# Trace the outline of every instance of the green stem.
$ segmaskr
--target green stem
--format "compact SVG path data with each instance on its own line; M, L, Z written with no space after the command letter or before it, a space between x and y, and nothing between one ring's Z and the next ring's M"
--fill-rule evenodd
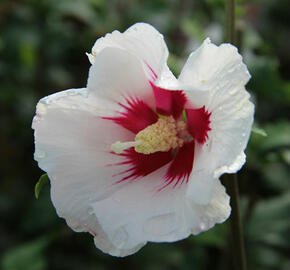
M235 20L236 22L235 15L235 0L226 0L226 37L226 41L235 45L236 45L236 29Z
M247 264L245 250L243 233L242 226L240 210L239 199L238 182L236 173L231 175L226 175L225 179L225 183L227 191L231 198L230 204L232 209L230 221L231 221L231 230L233 243L232 243L234 255L232 259L233 259L234 265L237 270L247 270Z
M226 183L227 191L231 198L231 202L230 202L232 210L231 217L231 227L233 243L234 253L233 261L237 270L247 270L247 265L245 251L244 241L241 220L239 201L238 182L236 173L232 175L227 175L226 179ZM235 0L226 0L226 11L227 25L226 30L227 28L226 36L227 42L231 43L236 45L236 37L235 14Z

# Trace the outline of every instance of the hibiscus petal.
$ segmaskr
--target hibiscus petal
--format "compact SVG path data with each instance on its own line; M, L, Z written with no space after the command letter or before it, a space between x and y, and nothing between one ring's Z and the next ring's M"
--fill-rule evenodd
M254 109L254 105L249 100L249 95L243 88L232 97L229 97L222 107L212 111L211 120L212 122L211 126L212 130L209 136L211 137L210 148L210 154L215 156L215 166L220 174L214 173L218 177L223 172L233 173L233 168L240 169L243 164L244 164L245 160L243 152L246 147L251 131L253 121Z
M245 64L242 61L242 56L238 53L237 48L230 44L223 44L219 46L214 45L208 37L199 48L190 55L179 77L179 81L187 85L191 85L194 89L210 90L212 96L221 97L229 91L238 86L243 86L248 82L250 75Z
M191 201L190 208L187 213L188 223L192 227L191 232L195 235L208 230L213 227L217 223L221 223L225 221L229 217L231 210L229 203L230 197L226 194L225 189L218 179L212 179L212 192L211 199L208 204L196 204L195 201Z
M99 112L99 108L88 99L86 89L73 89L60 92L42 99L37 106L37 112L33 122L33 128L35 131L35 158L42 169L46 171L51 181L51 193L52 201L59 216L65 218L69 226L76 231L80 231L89 232L96 236L97 241L103 242L103 249L108 248L111 244L107 239L94 215L89 214L89 205L91 201L106 197L120 187L113 185L114 181L112 174L119 172L119 168L105 166L110 163L117 163L122 161L122 157L109 153L108 150L113 142L120 139L125 141L132 139L132 133L120 127L98 117Z
M148 240L145 233L144 224L153 217L168 214L172 212L173 203L178 193L170 194L168 193L156 194L156 187L162 182L162 177L167 169L165 167L146 176L139 181L134 181L130 183L104 200L92 203L92 210L100 221L103 228L113 244L116 250L114 251L108 251L110 254L120 256L126 256L125 250L130 250L141 244L145 244Z
M248 99L248 95L245 91L241 91L235 96L231 98L227 104L225 102L223 110L213 110L210 117L211 122L210 127L211 129L208 133L208 139L205 144L201 145L196 149L195 168L196 171L206 171L208 176L204 178L213 177L217 178L224 173L234 173L238 171L245 162L245 155L243 152L247 144L250 133L253 120L253 114L254 110L253 105ZM207 184L203 186L207 189ZM208 190L204 191L209 194ZM204 203L208 203L205 200Z
M162 183L162 177L166 170L166 166L160 170L146 176L141 181L134 181L116 192L111 196L103 200L92 203L92 210L100 221L103 229L109 237L115 247L115 251L109 251L109 254L120 256L126 256L126 250L130 250L141 244L145 244L148 241L174 241L186 237L191 232L186 228L180 228L178 219L176 213L177 208L182 210L184 190L180 189L174 190L173 189L162 192L156 192L156 188ZM115 252L119 249L118 253Z
M92 211L98 219L102 228L105 232L113 246L113 249L104 251L112 255L119 256L125 256L131 254L131 250L135 250L144 245L147 241L158 242L171 242L183 239L187 237L192 233L197 234L212 227L217 223L221 223L230 215L229 198L219 180L214 179L213 184L212 198L209 204L205 205L197 204L185 195L186 190L185 185L175 189L165 189L156 193L156 187L162 183L162 175L166 172L166 167L145 177L140 181L135 181L120 189L109 197L103 200L92 203Z
M154 93L156 105L157 112L160 114L168 116L172 115L176 120L181 114L183 110L184 106L186 102L186 97L183 91L177 90L167 90L157 86L153 84L155 83L150 82L152 88Z
M115 31L96 41L92 49L92 54L88 56L92 64L96 62L95 57L105 48L112 47L119 48L125 50L138 57L145 66L149 65L154 72L158 76L163 68L165 68L168 55L168 50L162 34L159 33L155 28L148 24L144 23L136 23L128 29L123 33L118 32L120 31Z
M120 108L119 104L126 104L128 99L135 98L137 97L153 108L155 104L154 97L149 81L139 60L131 53L118 48L104 48L96 57L97 61L90 67L88 82L87 86L90 98L94 99L94 103L100 107L104 108L104 116L112 116L112 114L118 115ZM123 111L127 111L126 107Z

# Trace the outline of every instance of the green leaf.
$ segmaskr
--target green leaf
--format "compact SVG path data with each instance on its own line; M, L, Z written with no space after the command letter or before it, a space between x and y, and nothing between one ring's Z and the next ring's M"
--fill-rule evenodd
M258 135L260 135L265 137L269 136L268 135L264 129L256 127L257 126L253 126L252 128L252 132Z
M40 192L44 185L48 184L49 183L49 179L47 175L48 174L43 174L39 179L35 186L35 196L37 200L39 197Z

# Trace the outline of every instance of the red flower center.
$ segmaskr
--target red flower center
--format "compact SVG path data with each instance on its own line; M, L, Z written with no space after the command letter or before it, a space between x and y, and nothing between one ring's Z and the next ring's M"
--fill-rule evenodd
M115 176L122 177L115 182L118 183L125 181L132 181L140 177L143 177L164 166L170 162L169 166L164 176L164 184L160 190L170 185L174 187L188 181L193 168L195 143L204 144L208 138L208 132L211 130L210 125L210 118L211 114L204 107L200 108L192 108L189 103L183 90L168 90L155 86L153 82L150 82L156 103L156 108L152 108L140 99L135 98L126 99L127 104L118 104L125 110L115 117L104 117L103 119L110 120L135 134L141 134L139 133L159 121L160 117L170 117L175 120L175 123L184 123L185 129L181 129L177 132L178 136L183 142L177 146L167 151L157 151L153 153L146 154L137 152L135 148L131 147L118 154L113 152L112 154L118 155L124 158L124 161L114 165L120 166L125 165L129 165L129 169L121 171Z

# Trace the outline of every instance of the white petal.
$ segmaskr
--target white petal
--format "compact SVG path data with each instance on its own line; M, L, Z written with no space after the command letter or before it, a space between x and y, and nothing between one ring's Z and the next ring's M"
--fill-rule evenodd
M224 44L217 46L211 43L210 39L206 39L200 47L190 55L179 77L180 82L189 85L195 89L208 90L211 92L212 97L219 97L228 92L231 91L238 86L243 86L248 82L250 75L245 65L242 61L242 57L234 46L230 44Z
M214 180L212 173L209 171L200 171L196 169L194 169L191 174L190 179L188 184L186 196L191 199L194 203L202 205L206 205L211 201L212 197L213 182Z
M162 183L162 177L165 171L163 168L151 175L131 183L111 196L103 200L92 203L92 209L109 239L112 244L112 249L104 251L112 255L119 256L125 256L131 254L142 246L148 241L157 242L171 242L183 239L187 237L192 233L197 234L210 228L216 224L224 221L230 215L229 198L225 192L223 187L217 179L212 179L212 194L210 202L205 205L196 204L194 200L185 194L186 190L186 186L179 188L169 188L160 192L156 192L158 185ZM101 247L96 243L99 248Z
M195 158L194 170L201 171L206 171L213 177L218 177L223 173L233 173L240 169L245 161L244 150L248 141L253 121L254 108L253 104L249 101L249 95L245 88L250 76L246 66L242 61L242 58L235 47L229 44L224 44L217 46L211 43L209 39L206 39L200 48L191 54L184 67L179 78L180 83L187 84L186 93L192 104L198 107L204 106L211 114L210 120L211 120L209 136L208 140L199 151ZM202 91L205 95L201 95Z
M133 250L138 246L143 245L148 241L174 241L186 237L183 232L179 232L178 221L176 214L176 208L183 204L183 199L181 195L185 192L181 189L168 189L157 193L158 188L162 185L162 179L166 171L166 167L161 169L141 179L132 182L109 197L103 200L92 203L92 208L103 229L109 237L115 248L119 249L119 253L124 255L125 250ZM113 255L119 255L115 252L108 252ZM185 234L189 234L188 230Z
M166 45L164 41L163 35L158 32L154 27L148 24L144 23L136 23L128 29L123 33L118 32L120 31L115 31L96 41L92 49L92 53L89 58L92 64L96 61L95 58L104 48L113 47L123 49L133 54L139 58L145 65L149 65L154 71L158 76L166 63L168 56L168 50Z
M90 214L89 210L91 201L103 198L112 193L117 188L112 186L113 181L112 174L119 172L119 168L107 165L121 161L118 157L109 153L108 150L111 144L117 140L128 140L132 139L132 135L124 129L119 128L117 125L110 125L109 121L98 118L99 108L87 98L87 89L71 89L47 97L41 100L37 106L37 112L33 122L33 128L35 131L35 158L42 169L46 171L51 181L51 195L53 203L59 216L65 218L69 226L76 231L82 231L89 232L96 236L96 241L103 241L103 248L109 248L110 244L98 223L95 216Z
M214 177L218 178L219 177L223 174L226 173L234 173L241 169L241 168L244 164L246 161L246 156L244 152L243 152L239 155L238 155L234 162L228 166L224 166L219 168L215 170Z
M211 202L207 205L192 204L192 208L195 214L195 216L199 216L198 223L195 222L196 226L192 226L192 234L198 234L201 232L206 231L213 227L217 223L221 223L225 221L229 217L231 210L229 203L230 197L226 194L225 189L218 179L213 179L212 195Z
M95 98L95 102L106 109L107 113L112 114L112 111L120 110L119 102L125 103L124 98L132 97L141 99L151 106L154 106L154 96L152 90L141 63L134 55L124 50L116 48L105 48L97 55L95 63L90 68L88 83L87 87L91 98Z
M217 178L224 173L234 173L238 171L245 162L245 156L244 152L249 138L253 121L254 106L248 99L248 93L243 89L231 98L229 96L227 101L223 105L223 109L219 109L213 110L210 118L211 122L210 126L212 130L208 132L209 137L205 144L196 146L195 160L192 175L192 180L189 184L189 192L197 192L195 185L199 185L200 191L203 187L203 192L200 194L210 194L211 189L207 180L208 176L213 178ZM210 197L202 195L201 202L197 193L196 195L196 199L201 203L208 203ZM197 179L202 182L196 183Z
M223 105L212 111L211 120L212 122L211 127L212 129L209 135L210 136L209 147L211 155L215 156L215 166L217 170L215 173L216 178L223 172L233 173L240 169L245 161L245 157L243 153L246 147L251 131L253 121L254 109L254 105L248 100L249 96L243 87L233 96L224 101Z

